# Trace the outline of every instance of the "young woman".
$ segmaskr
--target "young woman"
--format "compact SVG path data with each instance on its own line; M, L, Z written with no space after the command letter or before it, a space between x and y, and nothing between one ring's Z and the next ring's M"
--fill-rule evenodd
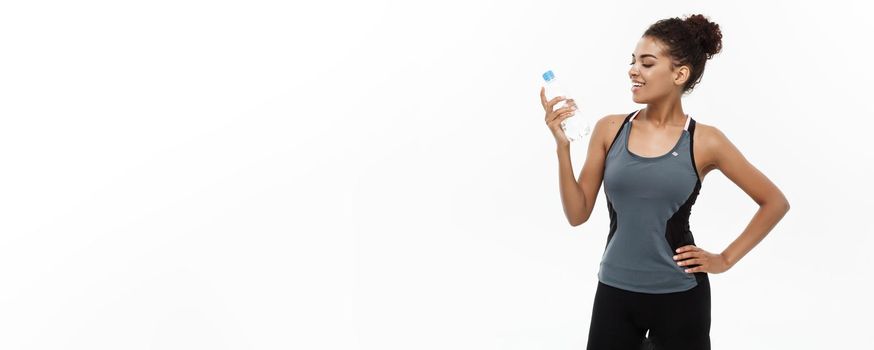
M574 179L568 141L560 127L560 121L575 114L576 106L571 98L567 106L553 111L554 105L565 99L559 96L548 102L541 88L541 102L546 112L545 121L558 143L560 189L565 215L572 226L582 225L590 217L603 179L610 220L610 229L600 265L588 340L588 350L640 349L648 331L650 340L657 349L710 349L710 290L708 274L725 273L765 237L790 209L788 200L774 184L750 163L717 127L700 123L684 112L680 97L690 92L701 79L706 61L721 50L722 35L718 26L700 14L683 19L671 18L657 21L644 32L632 54L629 73L633 101L647 106L629 114L606 115L596 123L588 145L587 157L578 181ZM696 246L689 225L690 210L699 192L704 176L717 168L761 206L744 231L720 254Z

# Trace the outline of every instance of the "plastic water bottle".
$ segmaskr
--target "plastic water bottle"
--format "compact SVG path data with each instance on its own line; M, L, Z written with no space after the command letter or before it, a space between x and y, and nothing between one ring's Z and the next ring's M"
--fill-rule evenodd
M583 117L578 108L574 116L566 118L561 122L561 127L569 141L574 141L581 140L590 136L592 124L590 118ZM567 106L567 99L571 99L569 92L564 85L559 82L555 76L552 70L548 70L542 75L545 82L545 94L548 101L558 96L564 96L566 99L555 105L553 110Z

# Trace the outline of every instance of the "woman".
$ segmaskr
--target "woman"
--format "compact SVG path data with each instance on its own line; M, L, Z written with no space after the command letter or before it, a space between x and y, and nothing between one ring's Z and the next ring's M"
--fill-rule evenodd
M541 88L541 101L546 112L545 120L558 144L560 191L565 214L571 225L576 226L586 223L592 211L603 179L610 220L610 229L600 266L587 346L589 350L640 349L648 331L650 340L657 349L710 349L710 298L709 275L727 271L764 238L789 209L789 203L780 190L748 161L718 128L698 122L682 110L681 97L690 92L701 79L706 61L722 49L720 27L700 14L683 19L671 18L657 21L644 32L634 51L629 72L633 101L647 106L630 114L608 115L597 121L589 142L587 157L578 181L573 177L568 140L561 129L559 122L575 114L576 106L570 98L567 106L553 111L554 105L565 99L559 96L548 102ZM717 168L759 204L760 208L740 236L719 254L695 246L688 220L705 175Z

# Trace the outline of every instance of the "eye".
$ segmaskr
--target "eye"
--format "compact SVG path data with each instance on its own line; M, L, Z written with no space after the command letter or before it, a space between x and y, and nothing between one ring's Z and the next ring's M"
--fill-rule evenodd
M653 64L644 64L643 66L648 68L653 66ZM634 65L634 62L632 62L628 65Z

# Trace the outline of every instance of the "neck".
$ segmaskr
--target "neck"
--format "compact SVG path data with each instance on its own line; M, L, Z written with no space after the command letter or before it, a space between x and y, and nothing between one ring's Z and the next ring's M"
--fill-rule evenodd
M657 128L663 128L669 125L684 125L686 117L679 99L675 101L666 103L662 102L658 102L648 103L646 108L641 112L643 119L639 115L637 119L641 119L645 120Z

